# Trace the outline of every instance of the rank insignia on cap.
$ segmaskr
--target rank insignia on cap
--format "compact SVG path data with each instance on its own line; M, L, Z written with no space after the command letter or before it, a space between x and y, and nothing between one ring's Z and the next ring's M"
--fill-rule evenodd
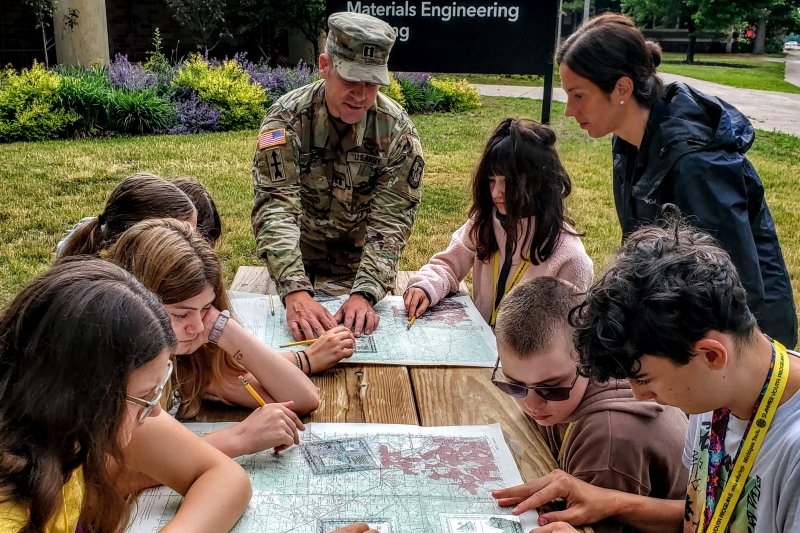
M258 137L258 150L263 150L270 147L282 145L286 143L286 133L284 128L279 129L267 130L260 133Z

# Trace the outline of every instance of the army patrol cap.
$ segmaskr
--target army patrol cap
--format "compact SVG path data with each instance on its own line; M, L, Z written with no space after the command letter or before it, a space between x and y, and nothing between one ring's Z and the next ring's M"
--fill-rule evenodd
M396 39L396 34L392 27L383 21L366 14L350 12L332 13L328 19L329 28L326 47L332 58L335 69L343 80L353 82L361 82L387 86L390 82L387 64L390 51Z

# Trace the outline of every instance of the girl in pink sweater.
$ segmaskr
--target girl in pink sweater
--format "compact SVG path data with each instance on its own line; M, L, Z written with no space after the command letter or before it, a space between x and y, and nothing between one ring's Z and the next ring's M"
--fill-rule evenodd
M551 128L530 120L504 119L488 141L474 175L472 186L473 197L467 222L454 233L447 249L434 255L409 282L404 299L409 318L418 317L450 293L457 292L461 281L473 270L473 298L477 308L487 322L494 327L497 309L504 295L522 281L540 276L552 276L567 280L582 290L587 289L592 279L592 263L564 209L564 199L571 193L571 181L561 162L554 145L557 137Z

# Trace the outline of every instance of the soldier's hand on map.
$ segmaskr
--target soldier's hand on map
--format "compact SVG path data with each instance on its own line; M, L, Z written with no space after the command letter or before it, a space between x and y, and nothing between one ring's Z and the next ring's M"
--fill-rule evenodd
M286 314L286 320L295 339L300 340L320 337L328 330L336 326L337 322L328 310L314 299L307 291L297 291L288 294L285 298Z
M337 529L330 533L379 533L379 531L375 529L371 529L368 524L361 523L359 524L355 524L345 527Z
M266 404L255 410L243 421L237 425L240 439L239 443L243 449L242 454L254 453L272 448L279 451L300 443L300 433L305 427L297 414L292 411L293 401Z
M352 332L344 326L340 325L333 328L326 332L315 342L304 350L310 359L312 372L316 373L327 369L333 366L342 359L352 356L354 352L356 340Z
M526 484L493 491L492 495L501 507L516 505L511 514L517 515L530 510L536 509L559 498L566 500L566 510L540 513L538 525L542 526L559 521L575 525L590 524L608 518L610 511L608 503L609 489L597 487L576 478L557 468L546 475ZM562 531L557 529L552 531Z
M374 312L372 305L363 295L355 293L351 295L334 316L335 321L342 324L353 332L356 337L360 337L362 333L369 335L377 328L380 318L378 314Z
M415 287L410 287L405 292L403 296L404 305L408 313L408 319L421 316L427 309L430 303L428 296L422 289Z

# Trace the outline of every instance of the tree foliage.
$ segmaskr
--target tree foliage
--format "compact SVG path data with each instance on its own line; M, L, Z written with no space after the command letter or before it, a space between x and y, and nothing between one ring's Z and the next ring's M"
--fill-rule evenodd
M320 52L318 42L319 34L327 28L326 14L326 5L324 0L240 0L241 5L240 12L247 15L244 20L242 29L246 31L259 27L269 33L274 34L295 30L300 32L312 45L315 59Z
M44 54L45 66L49 68L48 50L52 45L49 41L46 29L50 24L57 5L57 0L23 0L24 3L33 9L37 22L36 29L41 29L43 50Z
M731 31L738 26L751 25L756 29L754 53L764 53L766 40L770 34L775 39L792 29L795 20L800 21L800 15L797 10L800 5L800 0L622 0L623 11L629 14L639 23L649 22L655 19L665 23L678 23L688 28L690 40L687 55L687 62L692 62L694 53L693 46L697 33L704 31Z
M231 36L226 25L226 16L227 0L165 0L173 12L173 18L181 25L199 37L203 49L206 55L223 39Z

